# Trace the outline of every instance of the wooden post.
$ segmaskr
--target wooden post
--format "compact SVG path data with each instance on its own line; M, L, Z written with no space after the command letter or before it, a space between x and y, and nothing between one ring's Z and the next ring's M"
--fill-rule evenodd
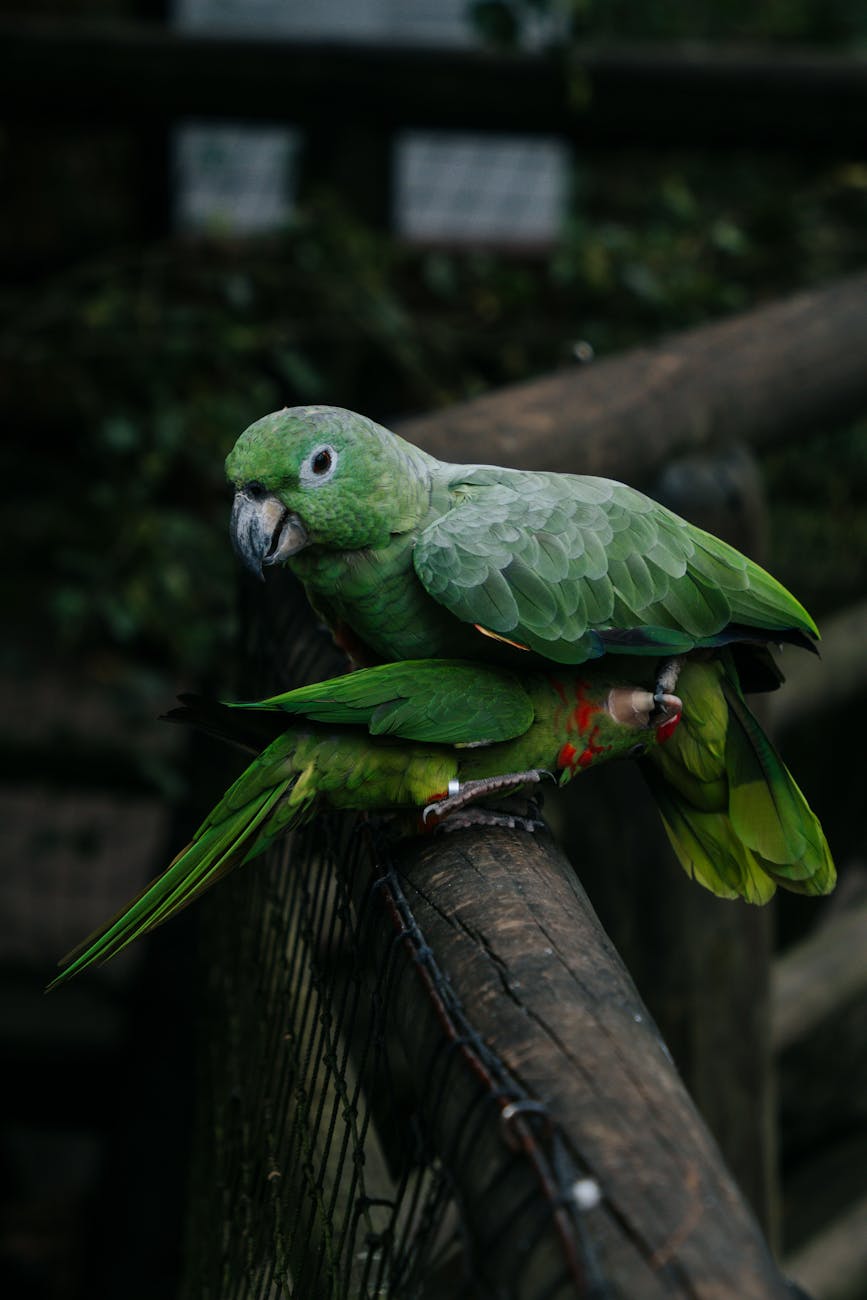
M400 423L397 431L442 459L612 476L634 483L647 481L670 457L710 450L741 442L757 446L791 438L862 414L867 398L867 272L744 313L697 327L615 356L500 389L476 399Z
M770 964L773 936L773 910L717 899L685 877L668 843L655 807L636 766L620 764L594 772L592 781L577 780L561 793L558 822L563 845L581 869L582 880L605 926L656 1019L693 1098L718 1142L741 1188L774 1243L779 1219L774 1081L770 1026ZM760 560L765 542L766 516L758 467L745 448L731 448L713 457L695 457L669 462L652 491L674 509Z
M568 863L547 837L501 830L473 829L401 846L395 857L399 877L381 882L380 942L385 942L385 920L401 937L388 1008L431 1136L457 1185L484 1282L517 1297L594 1295L649 1300L677 1297L785 1297L788 1290L671 1061L668 1051Z

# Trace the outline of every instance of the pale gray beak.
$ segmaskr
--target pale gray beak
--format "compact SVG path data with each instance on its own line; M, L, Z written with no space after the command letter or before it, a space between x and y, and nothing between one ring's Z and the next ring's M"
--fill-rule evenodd
M250 486L238 490L235 495L231 514L230 535L234 549L246 567L256 576L263 578L263 566L281 563L302 549L308 542L307 532L299 516L285 507L275 494L263 492L261 488Z

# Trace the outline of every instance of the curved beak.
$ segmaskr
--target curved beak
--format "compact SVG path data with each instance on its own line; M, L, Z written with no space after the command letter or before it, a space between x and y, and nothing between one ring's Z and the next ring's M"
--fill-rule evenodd
M235 493L230 522L230 535L234 549L246 567L257 577L263 578L263 566L281 563L302 549L308 542L307 532L299 516L286 508L275 494L252 495L242 487Z

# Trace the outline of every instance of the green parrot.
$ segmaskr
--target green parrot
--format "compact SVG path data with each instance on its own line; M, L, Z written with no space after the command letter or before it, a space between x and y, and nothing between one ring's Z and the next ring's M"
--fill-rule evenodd
M520 671L536 671L545 664L577 666L613 654L655 664L655 695L661 703L683 678L684 721L680 740L649 773L669 836L686 871L718 892L720 880L750 882L732 890L760 903L768 896L767 880L755 871L755 855L776 865L776 874L812 893L832 889L835 874L826 842L803 797L744 703L742 691L775 689L783 679L767 647L784 641L813 650L819 633L807 611L777 580L734 549L628 486L603 478L443 463L361 415L340 408L310 406L285 409L258 420L242 434L225 462L235 490L231 529L234 545L249 569L261 576L264 565L286 564L298 575L314 609L357 664L445 655L508 664Z
M525 659L576 665L610 652L663 658L733 644L740 668L769 687L779 682L758 647L785 640L811 648L819 633L807 612L773 577L733 549L627 485L595 477L443 463L362 416L336 407L289 408L260 419L242 434L226 460L227 475L236 488L231 529L234 545L247 566L261 577L263 565L286 564L298 575L315 610L359 664L434 657Z
M410 832L461 825L467 806L480 798L497 800L537 784L545 774L561 782L609 759L653 753L663 742L674 743L681 707L679 696L667 695L660 706L653 700L651 674L645 686L623 677L623 661L612 657L588 670L517 674L502 668L449 660L405 661L359 671L252 704L228 706L196 699L173 715L260 752L213 810L188 846L138 897L64 960L62 972L49 987L115 955L142 934L170 918L234 867L260 854L283 832L308 820L320 809L407 810ZM748 881L724 864L712 886L730 893L773 893L776 866ZM516 813L474 810L473 818L515 824ZM812 888L783 868L782 883ZM705 674L706 665L688 670Z
M163 875L67 958L55 984L115 954L185 906L233 867L258 855L280 834L323 809L411 810L413 829L461 825L470 804L499 799L535 784L547 773L559 781L619 756L639 757L658 802L669 837L686 872L719 896L766 903L778 885L811 895L832 889L835 869L822 829L795 782L746 705L742 689L773 689L783 680L766 647L780 641L812 648L819 632L802 606L770 575L731 548L628 487L598 478L443 464L363 417L337 408L304 407L269 415L242 434L226 465L237 489L232 518L233 542L248 566L261 575L263 565L288 563L301 578L312 604L356 662L375 666L247 706L194 705L184 715L227 738L246 739L259 754ZM515 819L511 812L486 811L481 817ZM272 720L263 749L261 720Z

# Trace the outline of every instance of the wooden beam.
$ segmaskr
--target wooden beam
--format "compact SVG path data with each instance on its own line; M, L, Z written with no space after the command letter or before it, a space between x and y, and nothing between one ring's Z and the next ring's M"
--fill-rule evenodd
M821 620L821 658L796 654L784 654L781 664L786 676L786 689L770 695L766 702L766 716L770 726L775 733L793 729L807 721L826 717L867 688L867 661L863 650L867 640L867 599Z
M647 1300L728 1296L785 1297L790 1293L673 1065L665 1045L567 861L546 836L475 827L424 843L408 842L397 853L398 880L385 877L375 890L384 917L376 948L399 941L388 1007L431 1139L459 1191L485 1282L514 1296L629 1295Z
M5 17L0 22L3 63L0 108L17 119L162 122L183 116L343 125L347 120L421 128L561 134L587 147L631 145L774 148L862 153L867 127L867 59L859 55L736 49L695 45L585 46L563 54L503 54L477 49L442 49L189 34L155 24Z
M867 273L861 273L753 310L673 335L653 345L504 388L471 401L400 423L399 433L443 459L615 476L633 482L645 480L669 457L736 441L760 445L784 440L858 416L867 409Z
M862 1300L864 1293L864 1280L867 1275L867 1197L863 1197L845 1214L786 1260L787 1272L806 1294L826 1300Z
M867 902L833 917L803 941L789 950L774 963L772 975L772 1039L775 1050L781 1051L805 1038L834 1013L867 991Z
M546 807L568 857L581 865L581 879L604 926L662 1032L692 1098L714 1136L740 1188L772 1242L776 1238L780 1216L774 1115L776 1094L769 1034L772 910L718 899L689 880L672 854L657 808L636 765L616 762L546 797ZM748 450L740 446L715 456L696 456L667 462L664 475L648 485L653 494L695 524L713 532L761 562L767 515L758 470Z

